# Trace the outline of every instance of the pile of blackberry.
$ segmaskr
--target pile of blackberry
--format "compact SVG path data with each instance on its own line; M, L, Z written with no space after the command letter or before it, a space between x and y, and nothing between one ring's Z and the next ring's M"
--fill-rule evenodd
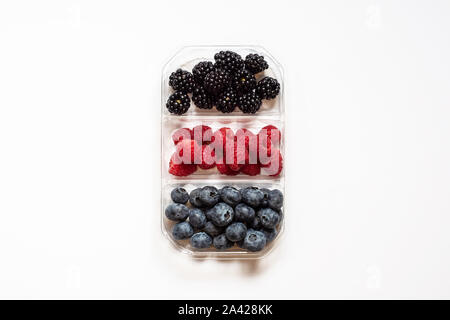
M269 66L262 55L250 54L243 59L240 55L232 51L220 51L214 55L215 63L208 61L203 61L194 66L192 73L185 70L179 69L172 73L169 78L169 84L174 91L167 101L166 106L170 113L180 115L185 113L189 109L191 98L196 107L203 109L211 109L215 106L218 111L225 113L233 112L238 107L243 113L254 114L259 110L262 104L262 99L273 99L280 93L280 84L275 78L265 77L258 81L255 75L266 70Z
M195 249L204 249L212 247L218 250L227 250L235 245L250 252L260 251L278 235L280 222L282 218L283 194L277 189L272 190L251 186L239 190L232 186L225 186L219 190L213 186L204 186L206 187L194 189L189 194L184 188L178 187L171 191L171 198L174 202L165 208L165 214L168 219L177 222L172 229L172 235L175 240L189 239L191 247Z

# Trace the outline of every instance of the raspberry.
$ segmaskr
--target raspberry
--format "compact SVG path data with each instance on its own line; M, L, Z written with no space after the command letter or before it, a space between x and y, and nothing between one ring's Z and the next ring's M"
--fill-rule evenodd
M234 171L229 168L226 164L216 164L216 166L218 170L221 174L223 174L231 176L237 175L239 173L238 171Z
M234 149L234 154L233 163L229 164L229 168L234 171L239 171L244 165L248 163L249 159L248 151L246 147L244 145L240 145L239 146L237 142L235 142Z
M241 172L247 175L254 176L260 174L261 168L259 164L247 164L243 166L240 171Z
M175 145L177 144L184 139L192 139L193 137L193 133L191 129L187 128L181 128L177 130L172 134L172 139Z
M277 136L278 138L278 144L280 144L281 140L281 134L280 130L276 127L272 125L268 125L264 127L263 127L258 134L258 136L262 136L265 134L267 137L268 142L277 143L273 141L272 140L272 135Z
M228 148L233 148L234 146L234 135L233 131L229 128L228 127L224 127L222 128L221 128L215 132L212 138L212 142L213 142L212 146L215 147L216 153L216 161L219 163L224 163L225 161L225 157L227 146L228 143ZM220 150L220 153L217 152Z
M207 144L211 141L213 133L211 127L210 127L206 125L197 125L199 126L195 126L192 130L192 136L195 141L200 145L203 144Z
M215 152L213 148L209 145L203 145L202 148L202 160L200 165L199 163L199 166L200 168L205 170L213 168L216 164L215 163Z
M193 164L176 164L175 158L173 158L177 156L174 154L171 158L169 164L169 173L176 176L187 176L193 173L197 170L197 165Z
M184 140L177 144L176 149L175 156L178 157L179 162L186 164L202 163L201 162L201 148L197 143L195 140ZM190 152L190 156L185 157L183 152Z
M240 128L242 129L238 129L235 134L235 141L238 143L242 143L242 139L243 140L245 144L245 148L249 149L250 144L257 144L257 137L249 130L245 128Z
M281 172L283 168L283 159L280 150L272 150L270 157L269 155L269 160L267 164L263 164L260 166L264 167L264 172L269 175L272 176L278 176Z

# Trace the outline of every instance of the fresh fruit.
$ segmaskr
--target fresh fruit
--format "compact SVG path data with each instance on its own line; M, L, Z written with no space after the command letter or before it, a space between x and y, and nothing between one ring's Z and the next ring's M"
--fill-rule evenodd
M247 187L240 190L232 186L223 186L219 192L215 186L206 186L192 190L189 196L190 208L183 204L173 203L166 207L165 214L168 219L178 222L172 229L172 236L176 240L190 239L192 247L199 249L208 248L213 244L217 250L225 250L234 246L234 242L239 247L252 252L261 250L265 245L273 240L278 234L279 230L278 226L282 218L283 194L277 189L270 190L264 188L260 189L256 187ZM176 187L170 192L172 200L183 201L187 199L187 191L181 187ZM217 200L218 195L221 201L212 206ZM264 208L263 205L272 205L273 209L269 207ZM250 202L254 207L249 206L246 202Z
M213 238L213 245L216 249L221 250L225 250L230 248L233 247L234 243L227 239L227 238L225 234L221 234L216 236Z
M212 109L215 103L215 97L207 93L203 87L196 86L193 91L192 100L196 107L200 108L201 109Z
M206 186L201 189L200 194L200 200L205 206L210 207L214 206L215 205L219 202L220 198L220 196L219 192L216 187L210 186Z
M175 203L186 204L189 199L189 195L185 189L180 187L177 187L171 191L171 198Z
M280 130L276 127L272 125L267 125L260 130L258 134L258 139L259 139L263 141L264 135L266 138L267 144L271 143L277 145L281 144L281 134Z
M206 92L212 95L217 95L223 91L229 86L230 80L229 74L223 70L219 69L217 69L207 74L204 80L204 88Z
M268 203L269 207L275 210L279 210L283 205L283 195L280 190L276 189L273 190L268 193Z
M239 54L236 53L232 51L220 51L214 55L214 58L216 62L215 65L217 68L222 69L232 74L244 68L244 61Z
M255 230L259 230L261 227L262 229L262 227L259 217L255 215L254 219L248 223L249 228L251 228Z
M191 129L187 128L179 128L181 129L177 129L172 135L172 139L175 145L179 143L180 141L184 140L188 140L193 138L193 134Z
M180 91L177 91L169 96L166 106L169 112L175 114L180 115L186 113L190 106L190 99L188 95L187 94Z
M208 211L210 220L217 226L222 227L229 225L232 221L234 217L234 211L232 207L227 204L223 202L219 202L211 209L213 210Z
M239 172L238 171L234 171L230 169L228 165L224 164L221 164L217 163L216 166L218 170L220 173L225 175L232 176L239 174Z
M260 174L261 170L261 168L259 164L245 164L240 170L240 172L250 176L255 176Z
M176 221L184 221L189 215L189 208L183 204L175 203L171 203L173 204L168 205L165 210L165 215L169 220Z
M215 163L216 161L215 156L215 152L213 147L209 145L203 145L202 148L202 161L199 165L200 168L206 170L213 168L216 164Z
M280 85L276 79L269 77L265 77L257 83L256 88L256 92L258 96L262 99L273 99L279 94L280 90Z
M243 202L254 208L258 208L263 200L264 196L263 192L256 187L246 187L248 188L241 189L241 194Z
M203 231L210 235L212 237L218 236L219 235L223 232L223 228L221 227L216 226L213 222L209 221L207 221L204 228L203 227Z
M206 125L196 125L192 130L193 135L193 139L200 145L209 143L211 141L213 134L212 128Z
M192 70L193 76L196 83L202 86L205 78L207 74L214 70L214 66L212 62L208 61L202 61L195 65Z
M189 211L189 223L194 227L200 229L204 227L207 221L206 215L205 214L201 209L197 208L191 208Z
M240 93L246 93L256 88L256 79L254 75L250 72L244 69L237 71L234 75L232 81L232 86Z
M195 164L188 164L178 163L180 162L179 157L177 157L175 153L171 158L169 164L169 173L176 176L187 176L193 173L197 170L197 165Z
M172 234L174 238L174 239L179 240L186 239L190 238L193 234L194 231L190 223L189 223L185 221L175 224L172 230Z
M224 186L220 191L220 196L222 201L229 205L233 207L240 203L241 201L241 195L238 189L235 188L230 186Z
M241 222L234 222L227 227L225 232L227 239L233 242L236 242L241 240L245 237L247 230L247 228L245 224Z
M262 72L269 67L263 56L255 53L248 54L244 60L238 53L228 50L223 50L214 55L215 63L208 61L200 61L192 68L192 72L179 68L169 76L169 85L177 92L185 94L192 93L192 100L195 106L201 109L212 109L215 105L217 110L226 113L233 112L237 107L243 112L249 114L256 113L260 108L262 103L261 99L273 99L280 93L280 83L272 77L265 77L257 83L255 74ZM176 96L168 100L166 105L170 113L179 115L183 114L188 110L190 103L188 95Z
M200 197L201 188L197 188L193 190L192 190L189 195L189 202L194 206L199 208L203 207L203 203L201 202Z
M271 229L276 227L280 220L280 216L277 212L270 208L262 208L257 212L257 216L258 216L261 222L261 225L265 228Z
M175 159L179 162L183 163L184 164L190 164L199 163L202 161L198 160L201 156L201 151L202 147L198 145L198 143L194 140L186 140L184 139L176 145Z
M278 176L281 172L283 168L283 159L280 150L273 150L270 155L266 164L262 163L261 167L264 167L264 173L271 176Z
M190 243L192 247L198 249L202 249L209 248L212 244L212 238L207 233L203 232L199 232L194 234L193 234L191 238L190 239Z
M245 67L246 69L254 74L256 74L265 70L269 67L263 56L256 54L248 54L245 59Z
M176 71L172 73L169 77L169 85L176 91L180 91L186 93L191 93L193 89L195 84L194 81L194 76L189 72L181 69L177 69Z
M252 222L255 218L255 210L251 207L243 203L239 203L235 208L235 219L236 221L247 222Z
M265 246L267 241L265 236L262 232L250 229L247 232L243 242L243 247L248 250L252 252L254 252L261 251Z
M250 92L245 94L239 97L238 106L241 111L245 113L249 113L251 114L255 113L260 109L262 102L260 97L253 91Z
M216 109L222 112L223 113L230 113L234 111L236 109L237 105L238 97L236 91L232 88L228 88L223 92L218 95L216 103Z
M263 232L266 237L266 242L269 243L274 239L275 239L278 234L278 232L276 228L272 229L266 229L264 228L259 231Z

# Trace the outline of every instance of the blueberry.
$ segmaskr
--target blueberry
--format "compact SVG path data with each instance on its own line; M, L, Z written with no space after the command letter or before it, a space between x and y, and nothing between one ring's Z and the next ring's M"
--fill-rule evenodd
M191 237L192 236L194 231L193 230L192 226L187 222L185 221L186 222L181 222L174 225L172 232L173 237L177 240L187 239Z
M231 248L234 244L234 243L227 239L226 235L225 234L221 234L215 237L214 236L213 243L214 247L219 250L225 250Z
M244 202L254 208L258 208L263 200L264 196L263 192L256 187L248 187L240 190L243 202Z
M243 242L243 248L244 248L250 251L254 252L262 250L265 247L266 243L266 238L264 234L262 232L250 229L246 234L246 235Z
M241 240L236 242L236 244L239 248L244 249L245 249L244 244L244 240L245 238Z
M265 188L264 188L259 189L263 192L264 196L262 201L261 202L260 206L263 207L267 207L269 206L268 199L270 191L269 189Z
M197 189L192 190L189 196L189 202L194 206L199 208L203 207L203 203L201 202L200 197L201 188L197 188Z
M212 239L207 233L203 232L198 232L191 236L190 243L193 248L201 249L208 248L212 245Z
M207 221L207 219L205 213L200 209L197 208L193 208L189 210L189 221L192 226L200 229L204 227Z
M251 228L255 230L260 230L258 229L262 228L261 222L259 217L257 216L256 215L252 221L248 223L249 228Z
M226 237L231 241L236 242L241 240L245 237L247 230L247 228L244 223L240 222L236 222L229 225L226 229Z
M206 222L205 226L202 230L208 234L213 237L217 236L222 233L223 233L223 228L219 227L215 225L210 221Z
M235 188L230 186L225 186L220 190L220 194L222 201L233 207L237 205L237 204L241 202L241 195L239 191Z
M184 204L186 204L189 199L189 195L185 189L180 187L177 187L171 191L171 198L174 202Z
M263 208L259 210L257 214L260 220L263 227L270 229L272 229L276 227L280 220L280 218L279 214L275 211L269 208Z
M168 206L165 210L165 214L168 219L175 221L185 221L189 214L189 208L183 204L175 203L173 203Z
M273 190L269 192L268 201L269 207L275 210L279 210L283 205L283 195L280 190L276 189Z
M276 228L272 229L266 229L264 228L260 231L263 232L266 237L266 239L267 243L271 242L278 234L278 232Z
M232 207L225 203L221 202L217 204L212 208L212 209L208 211L207 215L214 224L221 227L226 226L231 223L234 217L234 211Z
M219 192L216 187L210 186L206 186L201 189L200 194L200 201L205 205L209 207L211 207L218 203L220 199L220 196Z
M243 203L239 203L235 208L235 219L238 221L247 222L251 222L254 220L255 216L255 210L251 207Z

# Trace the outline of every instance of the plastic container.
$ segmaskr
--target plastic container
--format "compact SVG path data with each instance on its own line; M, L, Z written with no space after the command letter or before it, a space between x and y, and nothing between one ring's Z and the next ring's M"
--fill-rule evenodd
M250 186L272 189L278 189L285 195L285 161L284 120L285 115L284 104L284 88L282 68L264 48L257 46L189 46L181 49L167 62L162 71L161 104L161 171L161 225L163 233L176 249L195 258L232 259L257 259L265 256L276 246L282 236L286 214L283 205L282 212L282 219L278 226L278 236L261 251L255 252L250 252L236 246L224 251L218 251L214 247L199 250L191 247L188 240L174 240L171 233L174 222L165 217L164 210L172 201L170 197L171 190L176 187L183 187L189 192L196 188L211 185L220 188L227 185L239 188ZM167 111L166 102L169 96L173 91L168 82L170 74L179 68L190 71L200 61L214 61L214 54L223 50L230 50L240 54L243 58L250 53L262 54L269 65L269 69L256 75L257 81L267 75L276 79L280 84L280 92L276 98L271 100L264 100L259 111L254 114L245 114L237 109L233 113L224 114L215 109L207 110L197 108L192 101L189 109L184 115L172 115ZM184 177L174 176L168 172L170 159L176 148L172 140L173 132L181 128L192 128L198 125L208 125L214 130L225 126L230 128L234 131L241 128L246 128L256 134L263 126L274 125L281 131L280 151L283 156L283 169L277 177L266 175L249 176L241 173L231 176L220 174L216 168L205 170L199 169L191 175Z

